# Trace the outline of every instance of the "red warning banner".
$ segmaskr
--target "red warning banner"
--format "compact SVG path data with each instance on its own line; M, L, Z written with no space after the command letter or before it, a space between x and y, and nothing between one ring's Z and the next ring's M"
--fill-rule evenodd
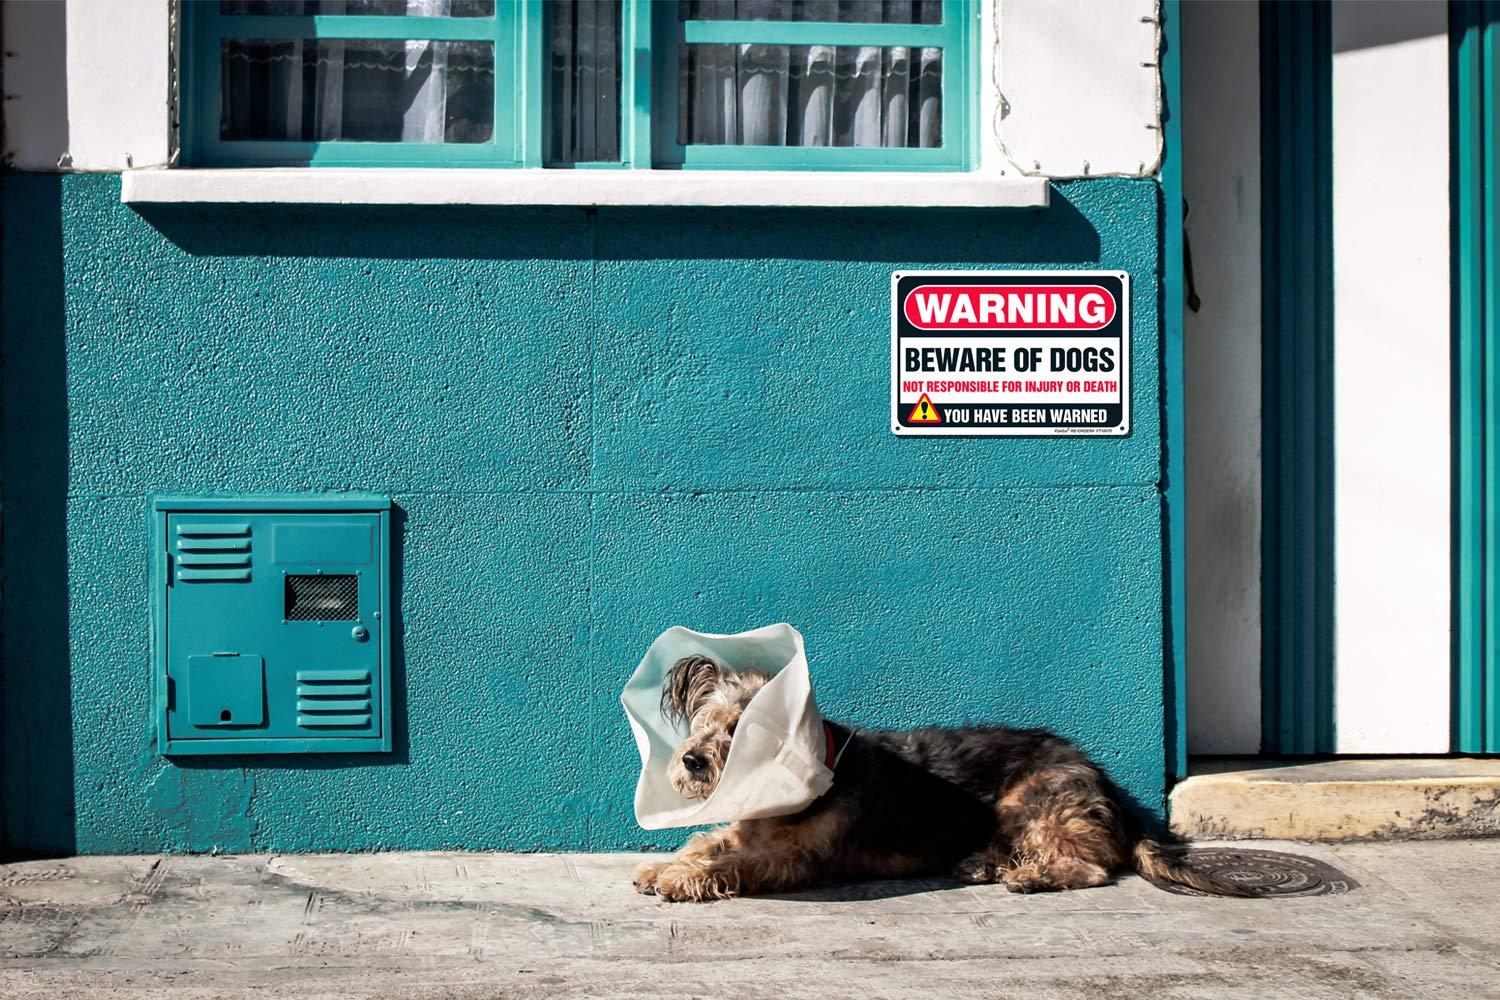
M1107 289L1098 285L919 285L905 294L903 310L908 323L920 330L1101 330L1114 320L1118 308L1115 298Z

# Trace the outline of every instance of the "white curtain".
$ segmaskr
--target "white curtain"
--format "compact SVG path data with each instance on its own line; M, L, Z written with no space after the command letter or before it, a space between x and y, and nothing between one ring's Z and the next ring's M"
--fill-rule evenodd
M879 147L935 147L941 145L941 48L804 45L686 45L679 78L679 138L684 144ZM933 23L940 10L932 0L696 0L685 15L690 19L779 20L908 23Z
M445 133L448 60L448 46L428 41L406 41L405 46L406 91L411 94L402 115L401 140L409 142L443 142ZM446 16L451 14L452 0L406 0L407 13L413 15Z

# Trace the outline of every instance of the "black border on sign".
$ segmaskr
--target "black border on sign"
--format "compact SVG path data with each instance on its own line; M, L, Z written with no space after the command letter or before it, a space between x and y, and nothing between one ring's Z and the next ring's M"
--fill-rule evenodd
M1108 270L957 270L943 271L910 270L891 272L891 368L889 422L895 435L905 437L942 436L965 437L1128 437L1131 432L1131 372L1130 277L1127 272ZM1101 428L1047 427L954 427L946 423L935 426L904 426L900 420L900 317L899 284L902 278L989 279L1025 278L1028 284L1039 283L1037 279L1050 279L1074 285L1082 279L1106 277L1121 281L1121 294L1117 303L1121 350L1121 420L1119 425Z

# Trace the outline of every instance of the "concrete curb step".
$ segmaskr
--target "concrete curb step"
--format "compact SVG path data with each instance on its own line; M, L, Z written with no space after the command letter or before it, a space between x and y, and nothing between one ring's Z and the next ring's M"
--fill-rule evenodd
M1430 839L1500 836L1500 759L1448 758L1347 758L1295 763L1228 758L1195 759L1189 777L1177 784L1169 797L1172 829L1190 839L1242 838L1323 841Z

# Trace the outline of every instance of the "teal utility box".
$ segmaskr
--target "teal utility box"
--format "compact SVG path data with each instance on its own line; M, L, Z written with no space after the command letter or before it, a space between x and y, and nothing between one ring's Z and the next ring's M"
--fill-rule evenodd
M362 495L259 498L161 497L153 501L153 659L159 741L163 754L178 755L387 751L391 750L391 670L390 499Z

